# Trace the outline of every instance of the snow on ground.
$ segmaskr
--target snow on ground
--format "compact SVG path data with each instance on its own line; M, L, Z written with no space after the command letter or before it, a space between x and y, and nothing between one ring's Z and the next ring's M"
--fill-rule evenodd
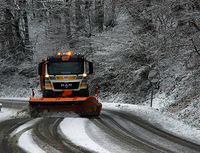
M195 128L188 125L180 121L173 119L165 114L163 114L154 108L146 106L128 104L116 103L116 102L121 99L116 96L112 98L114 98L115 103L103 103L103 109L109 109L117 111L122 112L132 113L133 115L137 116L155 126L167 132L182 138L187 139L196 143L200 145L200 129ZM86 118L73 117L69 116L63 120L59 126L59 130L70 140L74 143L85 148L89 148L94 151L98 152L105 153L109 152L93 141L87 134L85 128L87 124L90 120ZM45 152L39 148L33 140L31 136L31 130L27 130L29 131L24 132L19 139L18 144L21 148L28 152ZM0 122L7 119L12 118L17 115L16 114L18 110L14 109L2 108L0 115ZM25 124L21 126L11 133L11 137L12 136L24 130L25 129L29 128L40 120L40 118L29 121ZM158 109L161 106L158 104Z
M82 118L66 118L60 123L59 127L62 133L64 133L65 136L74 143L78 145L88 149L89 148L94 151L97 152L103 153L107 153L110 152L106 150L100 146L91 139L90 138L86 133L85 128L86 125L89 120L90 119Z
M21 132L23 133L20 137L18 141L18 146L24 150L29 153L33 153L37 152L38 153L42 153L44 152L34 141L32 137L32 135L31 130L28 130L27 129L32 127L35 124L41 120L41 118L37 118L35 119L34 119L20 126L11 133L10 136L12 137L17 134ZM22 131L26 130L27 130L28 131L24 132Z
M163 109L170 105L170 104L174 103L174 101L173 96L171 96L167 97L165 93L159 94L159 93L155 95L153 100L153 104L152 107L158 109Z
M32 130L27 130L29 131L24 132L19 139L18 142L19 147L26 151L28 153L44 153L46 152L42 150L34 141L32 137Z
M121 111L131 113L139 117L153 125L163 130L179 137L182 137L183 139L187 139L196 143L200 144L200 129L195 128L185 124L185 123L182 122L174 119L170 117L165 114L163 114L155 109L147 106L134 105L130 104L112 103L103 103L103 107L104 109L108 109L115 110L120 112Z
M3 120L7 120L14 117L16 115L18 110L14 109L2 108L0 112L0 122L5 121Z
M185 124L182 122L171 118L165 114L163 114L157 110L153 108L146 106L134 105L130 104L114 103L103 103L103 109L109 109L117 111L122 112L132 113L133 115L137 116L142 119L145 120L156 127L162 130L187 140L200 144L200 130ZM86 134L85 127L87 127L87 123L91 121L85 118L65 118L61 123L59 127L62 133L70 140L77 145L82 147L89 148L94 151L103 153L106 152L110 152L100 146L96 143Z
M4 100L9 101L7 100L16 101L14 102L18 101L22 102L23 101L28 101L30 99L28 98L27 98L23 97L25 98L13 97L0 97L0 101Z
M14 112L13 116L18 117L29 117L28 110L28 102L29 98L25 98L24 96L24 98L10 97L0 97L0 103L1 103L3 108L7 108L4 110L10 110L14 111ZM3 112L7 113L9 112L5 111Z
M41 120L41 118L38 118L34 119L20 126L16 129L10 134L11 137L20 132L26 129L31 127L35 124Z

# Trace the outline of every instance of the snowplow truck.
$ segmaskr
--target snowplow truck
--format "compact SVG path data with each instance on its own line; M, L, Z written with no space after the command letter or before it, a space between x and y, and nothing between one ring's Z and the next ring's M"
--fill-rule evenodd
M66 53L58 52L56 56L49 57L41 62L38 67L38 71L40 78L40 84L41 88L42 96L41 98L36 98L33 94L29 101L29 108L31 117L37 117L40 112L47 111L58 111L58 112L62 111L73 112L78 114L81 116L97 116L101 113L102 104L98 101L97 96L98 93L94 96L89 95L89 90L88 79L89 75L93 74L93 63L87 60L83 55L79 54L74 54L70 50Z

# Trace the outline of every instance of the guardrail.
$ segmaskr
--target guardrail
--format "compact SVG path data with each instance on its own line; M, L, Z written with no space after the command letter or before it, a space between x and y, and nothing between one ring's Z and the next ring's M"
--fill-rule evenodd
M7 108L20 109L25 107L28 106L28 102L29 98L0 98L0 101L1 105L0 103L1 108L5 107Z

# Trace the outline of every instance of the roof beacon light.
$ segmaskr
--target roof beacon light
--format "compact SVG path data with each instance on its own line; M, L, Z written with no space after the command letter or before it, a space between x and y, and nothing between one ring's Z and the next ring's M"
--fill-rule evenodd
M62 56L62 52L60 50L57 54L58 56Z
M67 54L67 56L73 56L73 52L72 51L68 51Z

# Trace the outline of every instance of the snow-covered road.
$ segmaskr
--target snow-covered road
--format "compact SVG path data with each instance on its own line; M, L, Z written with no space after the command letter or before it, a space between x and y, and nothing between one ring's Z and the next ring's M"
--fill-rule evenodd
M25 152L36 153L34 152L42 153L46 152L48 153L71 152L85 153L89 152L112 153L151 153L169 152L182 153L197 153L200 149L200 131L183 124L183 123L172 119L161 114L157 111L147 107L122 104L110 104L104 103L102 114L97 118L81 118L77 116L47 117L33 119L21 116L16 118L13 114L18 112L14 109L12 115L9 111L6 118L0 122L0 152ZM7 109L3 109L1 113L6 115ZM2 115L0 119L6 117Z

